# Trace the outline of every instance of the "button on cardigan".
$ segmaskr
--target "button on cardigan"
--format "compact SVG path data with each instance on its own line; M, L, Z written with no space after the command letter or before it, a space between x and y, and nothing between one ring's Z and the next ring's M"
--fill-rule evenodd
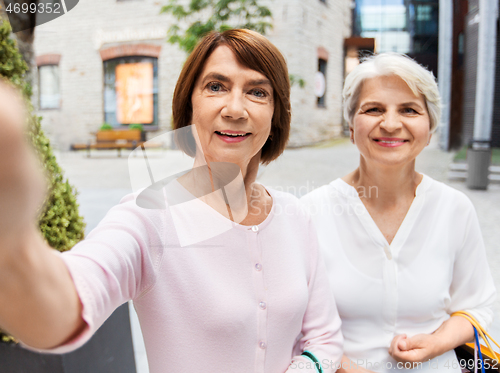
M327 270L342 321L345 356L371 370L383 372L396 368L397 364L387 352L395 335L406 334L410 337L416 334L433 332L457 310L466 310L473 314L483 326L488 327L492 320L492 306L496 293L487 261L481 232L473 205L463 193L425 175L416 190L416 195L393 241L389 244L362 203L358 195L376 196L376 189L358 190L339 179L304 196L301 201L306 205L318 232L319 245L325 259ZM453 363L456 354L452 351L435 359L429 371L436 372L436 362L440 369L448 371L445 363L456 366L455 371L460 372L459 366ZM425 370L430 365L424 365L418 372Z
M66 352L81 346L117 307L128 300L132 300L141 324L151 373L180 372L248 373L317 372L309 357L292 355L293 351L310 351L322 363L324 372L329 372L342 355L342 340L340 322L310 219L304 212L297 199L290 194L269 190L274 203L268 217L260 225L246 226L232 223L233 228L202 242L181 247L176 231L186 236L186 232L202 229L198 218L194 227L188 216L174 223L168 209L150 210L137 207L134 194L126 196L81 243L61 255L70 271L83 305L83 318L89 326L78 338L50 352ZM224 218L213 211L213 220Z

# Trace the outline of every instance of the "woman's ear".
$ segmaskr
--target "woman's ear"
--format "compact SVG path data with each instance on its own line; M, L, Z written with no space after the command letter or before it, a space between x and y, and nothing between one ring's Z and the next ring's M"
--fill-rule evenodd
M429 133L429 136L428 140L427 145L429 145L432 137L432 132L430 135Z
M352 126L350 124L349 128L350 136L350 140L353 144L355 143L354 138L354 130Z

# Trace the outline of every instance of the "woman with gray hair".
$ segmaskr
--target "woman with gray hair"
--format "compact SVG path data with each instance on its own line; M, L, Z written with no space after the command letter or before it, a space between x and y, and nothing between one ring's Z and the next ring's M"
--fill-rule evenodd
M360 151L360 164L356 170L302 197L313 217L342 322L342 330L345 340L341 371L373 371L382 372L409 368L418 371L436 371L461 372L453 348L473 340L474 332L470 322L463 318L450 316L456 311L467 310L486 328L491 322L495 289L488 265L478 220L472 203L464 194L415 170L415 159L429 143L440 118L440 98L433 74L403 54L388 53L370 57L354 69L346 79L343 94L346 119L349 123L351 141Z

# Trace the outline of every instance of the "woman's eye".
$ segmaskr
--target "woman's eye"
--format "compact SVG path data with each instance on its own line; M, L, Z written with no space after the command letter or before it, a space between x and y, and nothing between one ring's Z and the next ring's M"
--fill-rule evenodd
M364 111L367 113L377 113L381 112L381 109L376 107L372 108L370 108Z
M409 114L418 114L418 113L415 109L411 108L407 107L409 108L404 108L403 111L404 113Z
M221 84L217 82L212 82L208 84L207 87L208 88L210 92L218 92L222 91L223 88Z
M249 92L255 97L258 98L263 98L267 97L267 93L265 91L258 89L254 89Z

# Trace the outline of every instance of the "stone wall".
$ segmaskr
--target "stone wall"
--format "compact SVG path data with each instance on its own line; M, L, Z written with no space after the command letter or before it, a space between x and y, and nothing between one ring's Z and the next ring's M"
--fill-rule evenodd
M308 0L278 1L270 1L275 23L273 32L268 36L286 56L290 73L304 79L306 83L306 88L292 87L292 131L290 141L290 146L302 146L326 140L341 134L342 127L341 93L343 84L344 64L344 38L349 37L351 28L351 14L350 1L340 0L329 0L325 3L319 0ZM317 107L317 98L314 94L314 77L318 69L318 53L322 50L328 53L326 80L326 94L325 107Z
M43 127L57 149L68 150L71 143L89 141L104 121L103 72L102 50L131 50L136 45L145 45L149 48L161 47L158 58L159 98L159 129L149 136L168 130L171 124L171 103L174 87L187 54L165 41L167 30L174 21L170 15L159 14L160 8L167 2L148 0L125 1L107 0L84 0L65 15L35 28L35 53L39 62L47 55L61 55L59 60L61 104L59 109L39 110L38 114L43 116ZM329 0L325 3L319 0L263 0L263 4L272 8L274 28L267 36L285 55L291 73L305 80L305 88L293 87L292 92L293 119L290 146L303 146L337 136L341 133L341 88L343 81L343 39L349 36L351 17L349 0ZM328 52L326 104L324 108L318 108L313 91L314 76L318 68L318 47Z

